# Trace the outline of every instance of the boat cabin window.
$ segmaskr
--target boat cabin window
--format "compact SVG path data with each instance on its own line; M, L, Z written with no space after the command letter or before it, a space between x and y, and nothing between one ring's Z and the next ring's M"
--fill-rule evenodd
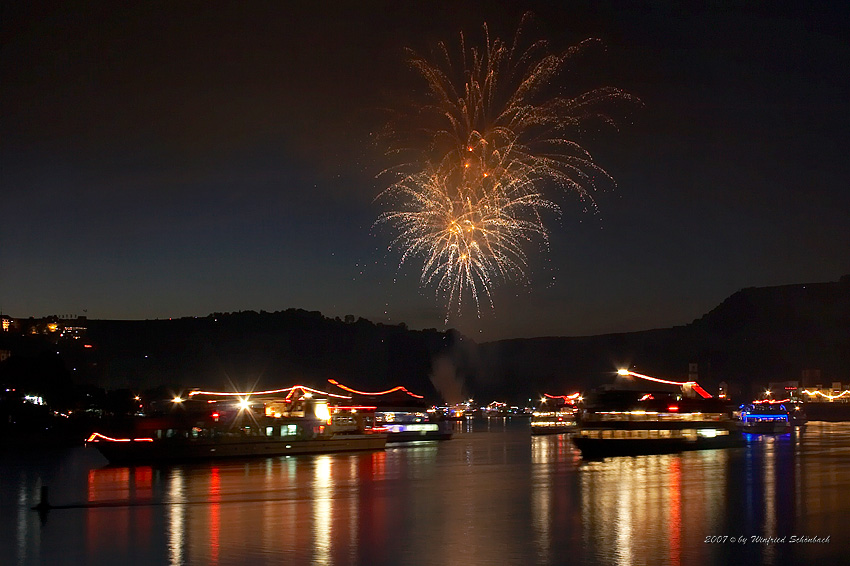
M266 436L273 436L274 434L274 428L276 427L271 426L267 426L266 429Z

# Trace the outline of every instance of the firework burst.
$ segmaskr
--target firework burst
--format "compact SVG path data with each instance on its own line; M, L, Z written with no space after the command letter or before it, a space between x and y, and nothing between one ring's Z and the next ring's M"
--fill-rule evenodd
M545 40L522 47L526 15L511 44L490 38L485 24L483 49L468 46L460 35L460 58L453 58L446 44L441 43L430 59L410 51L410 64L427 83L427 99L412 112L404 113L387 132L388 153L397 163L383 173L394 177L390 185L378 198L391 209L381 215L376 223L389 225L397 232L390 246L401 253L400 266L416 258L422 260L421 284L434 287L447 306L447 318L454 307L459 314L465 297L471 297L479 314L483 301L493 307L492 289L501 281L512 280L529 283L527 245L535 241L547 250L549 234L540 213L547 211L560 212L556 204L541 193L545 187L554 186L576 194L595 208L593 196L600 180L613 184L611 177L574 138L591 118L613 123L606 110L612 103L636 101L620 89L600 88L570 98L545 95L569 60L595 42L587 41L561 54L550 54Z

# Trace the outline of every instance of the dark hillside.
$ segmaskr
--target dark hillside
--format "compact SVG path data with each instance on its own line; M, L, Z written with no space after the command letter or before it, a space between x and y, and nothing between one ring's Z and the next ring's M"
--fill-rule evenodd
M375 324L364 319L328 319L319 313L293 309L272 313L240 312L170 320L136 321L89 320L85 342L92 348L83 348L80 340L56 346L41 336L0 337L0 348L12 352L13 357L0 364L0 379L12 383L26 382L31 367L40 372L38 379L72 380L112 388L144 389L161 385L178 389L196 387L224 390L283 388L299 383L326 389L331 378L356 388L372 391L402 385L436 402L442 398L455 403L470 395L485 401L500 399L519 403L542 393L561 394L613 382L617 367L632 366L638 371L674 379L686 379L690 362L698 365L700 384L712 391L724 380L746 396L771 381L799 380L803 370L819 370L819 383L850 382L850 276L839 282L742 289L692 324L673 328L586 337L558 337L508 340L479 344L452 331L410 331L403 325ZM65 363L60 375L44 377L46 355Z

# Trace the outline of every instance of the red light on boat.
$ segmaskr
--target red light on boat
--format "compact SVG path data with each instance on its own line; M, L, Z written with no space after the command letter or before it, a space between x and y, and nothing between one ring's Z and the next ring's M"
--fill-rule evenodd
M674 405L670 405L672 406L668 406L668 411L673 412L677 412L679 409L679 407Z
M219 414L218 412L214 412L216 413L212 413L211 417L215 419L218 419L220 415Z

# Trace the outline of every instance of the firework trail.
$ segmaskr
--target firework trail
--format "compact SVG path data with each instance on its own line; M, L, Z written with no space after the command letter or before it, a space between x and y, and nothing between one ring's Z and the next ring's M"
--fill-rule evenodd
M397 232L389 248L401 251L400 265L417 258L422 260L421 284L434 287L447 306L447 321L453 308L459 313L465 297L471 297L479 315L483 300L493 308L492 289L501 281L513 280L528 284L528 259L524 247L533 242L547 250L549 234L541 215L545 210L559 214L559 207L541 194L544 187L553 186L574 193L595 208L592 194L600 181L613 184L611 177L574 138L589 119L614 124L605 109L616 103L635 103L635 98L621 90L608 87L585 92L572 98L545 95L571 58L596 42L589 40L561 54L549 54L546 41L536 41L522 48L526 14L511 44L490 37L485 24L483 49L467 46L461 34L459 59L453 58L447 45L441 42L430 59L410 51L410 64L427 84L427 99L412 112L403 114L387 132L388 153L397 164L382 173L394 176L390 186L377 197L390 208L375 223L389 225Z

